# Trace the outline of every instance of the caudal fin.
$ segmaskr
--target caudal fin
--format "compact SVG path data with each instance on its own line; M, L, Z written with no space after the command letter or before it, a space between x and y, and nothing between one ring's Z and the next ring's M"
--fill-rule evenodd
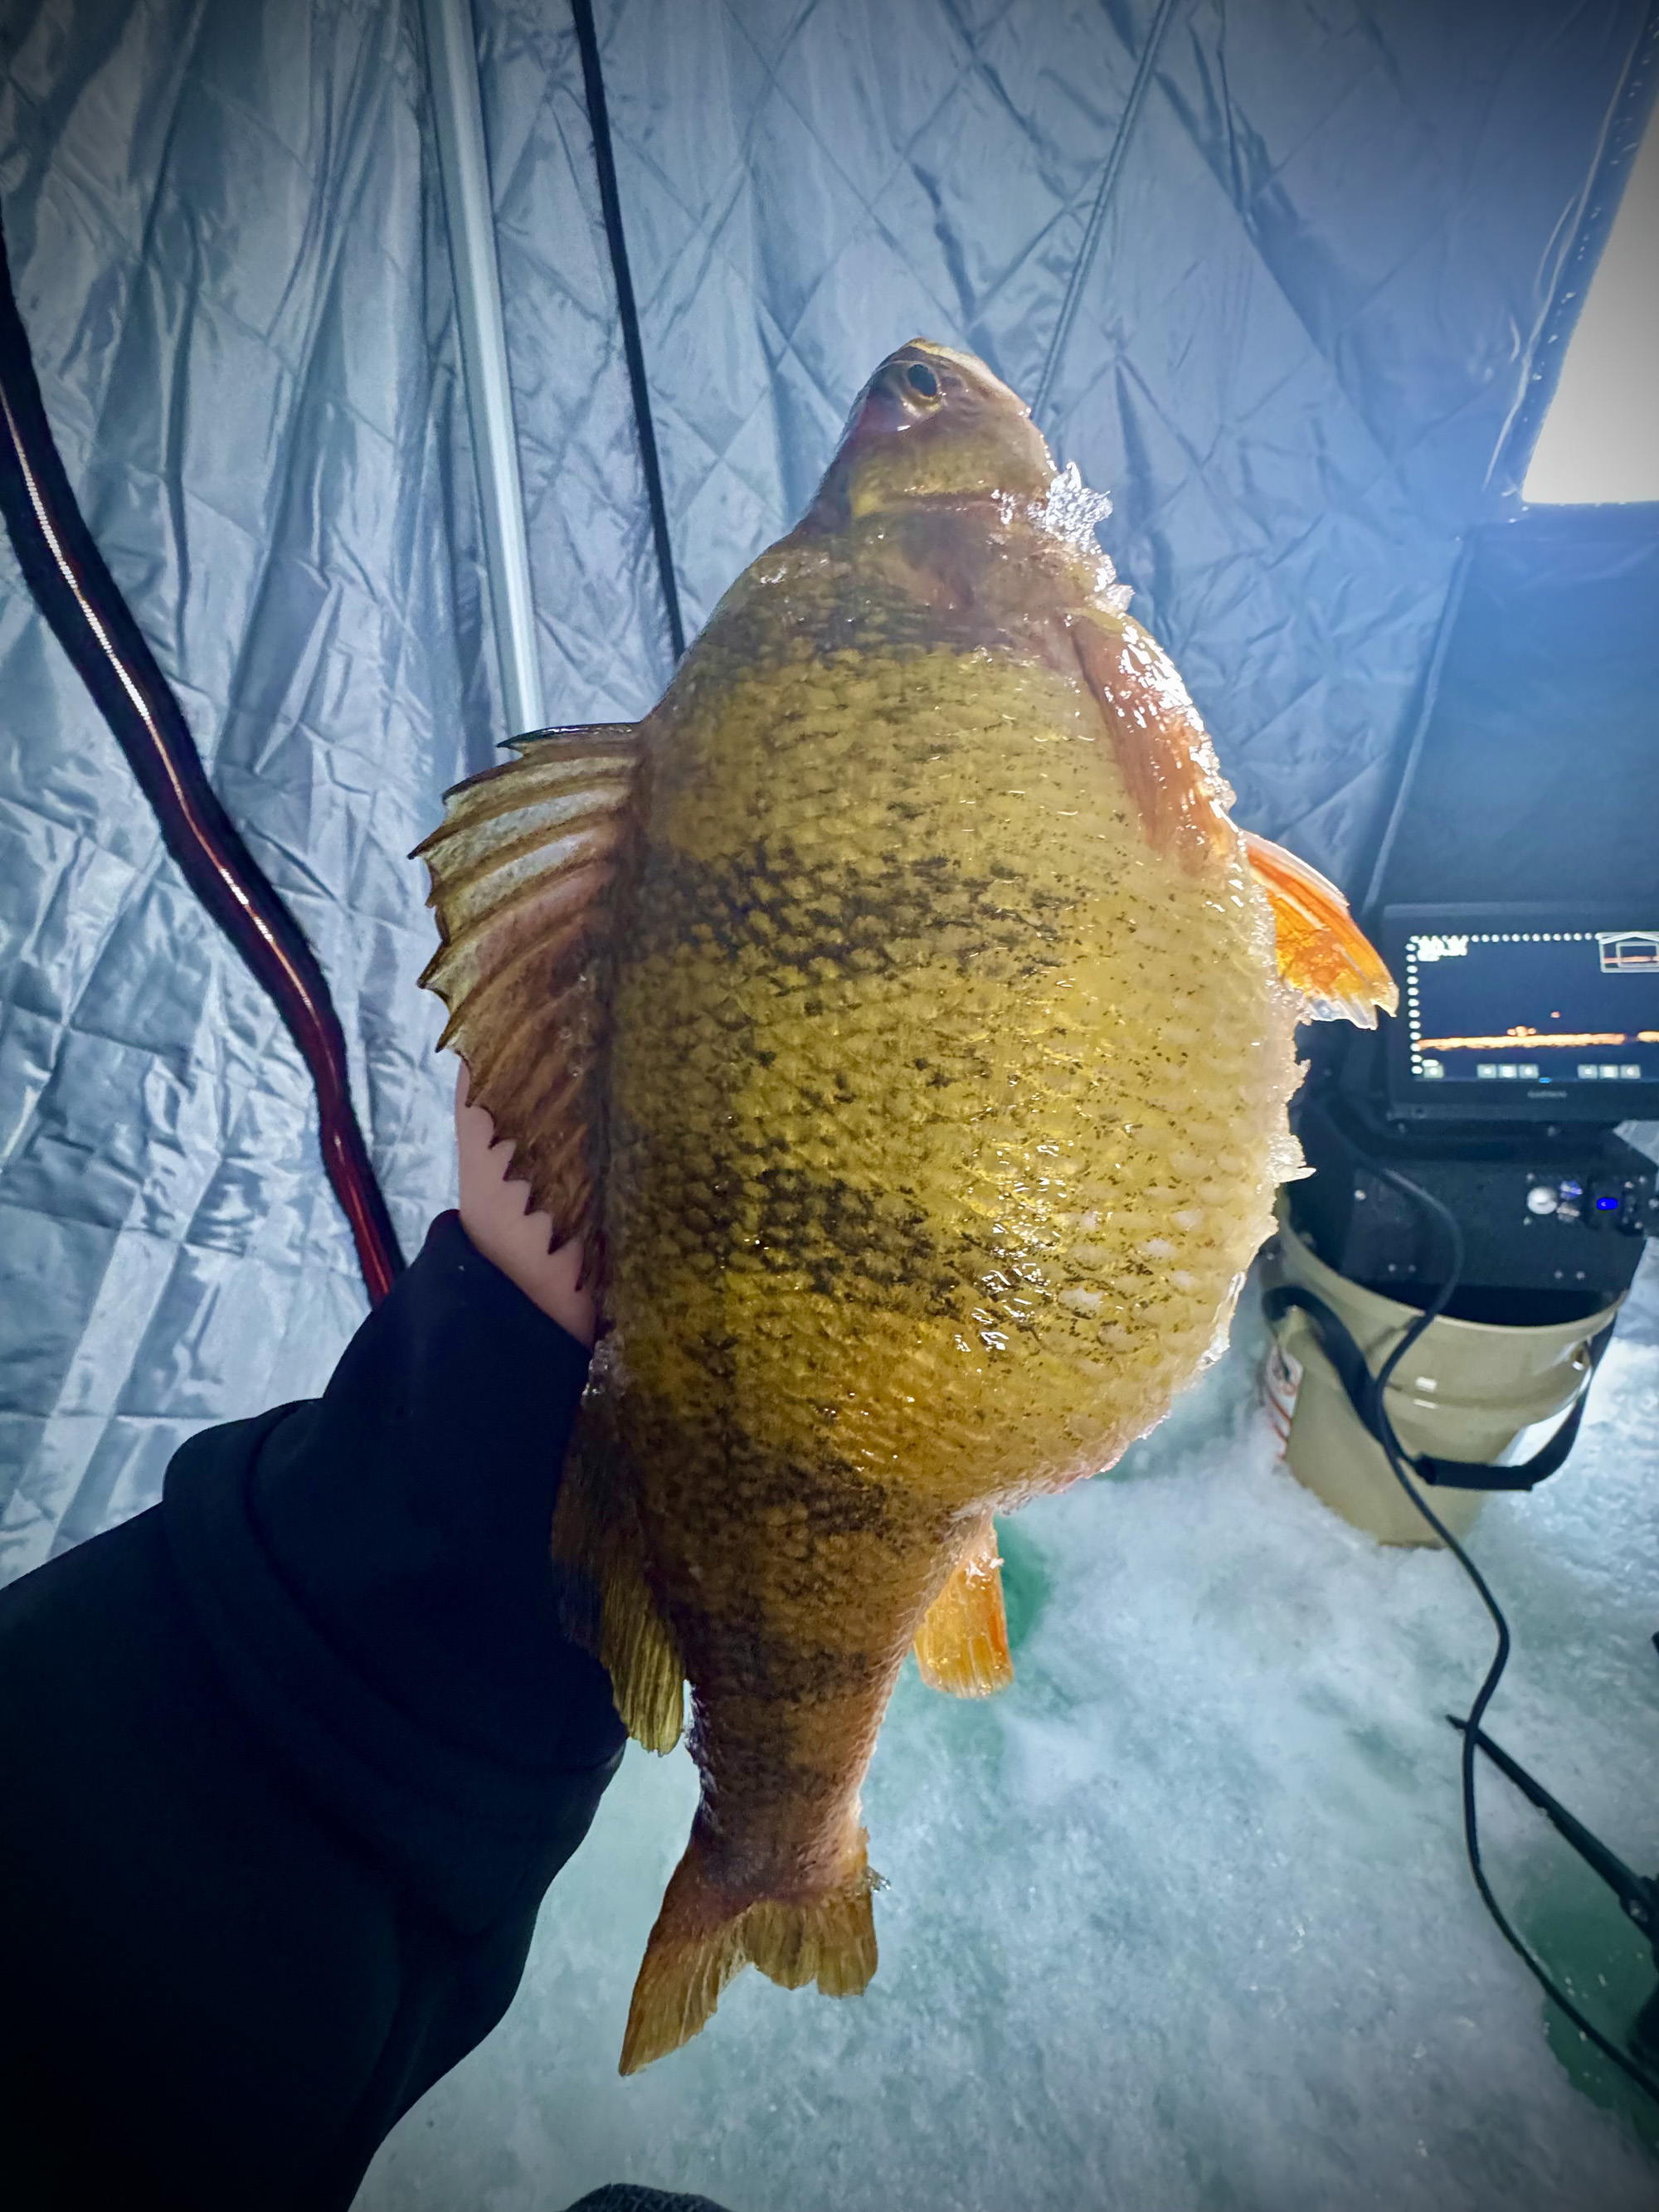
M878 1881L868 1869L864 1831L857 1832L854 1870L833 1889L805 1899L763 1897L744 1903L709 1878L702 1847L695 1836L670 1882L635 1986L620 2060L620 2073L631 2074L690 2041L712 2016L725 1988L745 1965L753 1964L780 1985L794 1990L813 1981L826 1996L850 1996L862 1991L876 1971L877 1948L871 1899Z

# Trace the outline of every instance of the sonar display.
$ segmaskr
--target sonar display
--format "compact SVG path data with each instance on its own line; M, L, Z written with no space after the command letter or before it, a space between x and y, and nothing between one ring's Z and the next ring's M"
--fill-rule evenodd
M1418 1081L1583 1085L1609 1082L1659 1082L1659 928L1421 933L1406 938L1404 1003L1412 1077Z

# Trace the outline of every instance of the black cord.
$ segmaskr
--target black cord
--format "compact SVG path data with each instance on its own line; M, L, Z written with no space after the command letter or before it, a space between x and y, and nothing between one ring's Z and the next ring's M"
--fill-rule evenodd
M32 598L103 716L156 821L166 848L185 882L273 1003L305 1064L318 1099L319 1142L325 1174L347 1218L371 1304L384 1297L405 1264L352 1100L346 1040L320 965L297 921L256 860L216 795L177 699L87 526L58 451L12 286L3 229L0 233L0 514Z
M1371 1161L1372 1171L1421 1206L1442 1227L1451 1251L1452 1267L1431 1304L1408 1328L1376 1376L1374 1386L1376 1428L1393 1474L1409 1499L1460 1564L1480 1595L1498 1631L1498 1647L1480 1691L1461 1727L1463 1821L1467 1852L1476 1887L1499 1931L1549 1996L1572 2023L1638 2087L1659 2102L1659 2080L1620 2050L1577 2009L1516 1932L1498 1904L1484 1872L1479 1841L1476 1796L1476 1764L1480 1725L1506 1667L1510 1650L1509 1624L1486 1581L1462 1546L1435 1513L1407 1475L1407 1462L1384 1402L1387 1389L1404 1357L1449 1305L1462 1280L1465 1244L1458 1221L1441 1200L1405 1176Z

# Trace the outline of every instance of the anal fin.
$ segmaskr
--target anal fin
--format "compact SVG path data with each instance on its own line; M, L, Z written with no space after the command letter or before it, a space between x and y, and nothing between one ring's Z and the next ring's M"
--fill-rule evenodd
M1004 1690L1013 1679L994 1526L988 1515L925 1617L913 1646L922 1678L932 1687L958 1697L980 1698Z
M1319 872L1281 847L1247 831L1243 836L1252 872L1272 908L1275 927L1278 969L1282 981L1305 1000L1310 1019L1347 1019L1364 1028L1375 1028L1376 1007L1392 1014L1398 1007L1398 989L1381 958L1354 921L1342 893Z

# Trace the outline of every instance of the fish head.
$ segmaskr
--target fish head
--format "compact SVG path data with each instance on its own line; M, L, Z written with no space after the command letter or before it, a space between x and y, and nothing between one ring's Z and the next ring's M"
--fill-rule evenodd
M1042 501L1056 475L1052 457L1024 403L975 356L916 338L893 352L877 369L855 403L839 447L807 518L809 524L831 528L865 516L897 510L936 499L994 495Z

